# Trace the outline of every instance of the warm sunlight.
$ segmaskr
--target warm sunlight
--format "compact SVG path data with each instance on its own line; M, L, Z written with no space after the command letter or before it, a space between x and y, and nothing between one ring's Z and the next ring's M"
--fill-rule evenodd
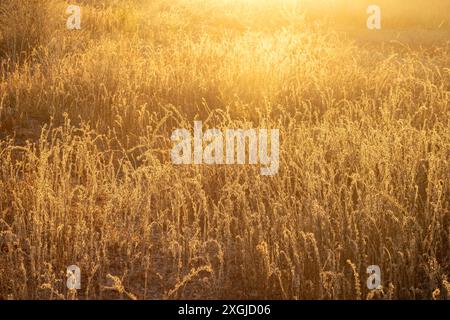
M450 164L450 31L449 0L0 0L0 300L189 300L171 314L202 316L183 319L205 319L221 309L192 305L192 301L238 300L270 301L317 300L444 300L450 298ZM273 309L241 303L238 310L266 314Z

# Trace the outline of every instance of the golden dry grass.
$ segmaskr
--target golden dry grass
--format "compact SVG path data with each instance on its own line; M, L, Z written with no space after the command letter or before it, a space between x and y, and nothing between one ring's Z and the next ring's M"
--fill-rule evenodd
M343 1L303 1L288 0L196 1L78 1L83 8L82 31L65 30L65 1L5 0L0 6L0 299L177 299L181 298L286 299L445 299L449 297L450 239L450 117L450 57L448 1L429 0L426 11L417 0L404 9L395 1L381 1L386 28L376 33L365 31L365 1L356 5ZM170 161L170 134L174 128L191 127L194 120L202 120L207 128L269 127L281 129L280 173L273 177L260 177L258 168L247 166L173 166ZM374 292L366 289L366 267L373 264L381 266L383 288ZM66 266L77 264L82 270L82 291L66 290Z

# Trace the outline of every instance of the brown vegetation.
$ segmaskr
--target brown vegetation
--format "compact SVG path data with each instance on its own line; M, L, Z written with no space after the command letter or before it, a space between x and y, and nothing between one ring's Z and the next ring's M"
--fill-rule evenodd
M365 10L328 12L292 1L209 1L206 6L197 1L79 1L83 11L81 31L65 30L65 1L2 0L0 10L0 299L216 298L333 299L445 299L449 297L450 239L450 125L450 51L447 1L427 1L427 10L411 9L404 15L385 0L387 29L372 37L365 29ZM169 159L172 129L192 126L194 119L203 120L205 128L264 127L281 129L280 172L274 177L261 177L256 166L173 166ZM82 289L75 293L66 289L66 267L74 263L82 269ZM373 264L381 266L383 289L370 292L366 287L366 267ZM436 36L430 41L413 32L415 27ZM398 11L398 20L389 20L392 7Z

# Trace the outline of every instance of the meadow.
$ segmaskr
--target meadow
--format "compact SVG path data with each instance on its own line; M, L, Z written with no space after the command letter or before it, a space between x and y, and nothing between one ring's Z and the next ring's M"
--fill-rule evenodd
M321 0L170 0L116 1L4 0L0 1L0 299L449 299L450 295L450 2L443 0L418 1L382 0L371 1ZM247 165L175 165L170 161L171 134L175 128L192 128L195 121L203 121L203 128L267 128L280 130L279 171L274 176L261 176L258 167ZM382 8L382 30L366 30L366 7L374 1ZM76 4L82 8L81 30L66 30L67 5ZM66 288L66 267L77 264L81 270L81 290ZM381 289L368 290L366 269L371 264L381 266Z

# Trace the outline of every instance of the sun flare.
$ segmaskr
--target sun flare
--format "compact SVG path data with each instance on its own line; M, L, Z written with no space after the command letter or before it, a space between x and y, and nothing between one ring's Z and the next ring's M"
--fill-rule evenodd
M259 0L1 0L0 5L0 300L13 299L119 299L230 300L450 299L450 169L450 33L448 0ZM180 312L191 312L187 305Z

